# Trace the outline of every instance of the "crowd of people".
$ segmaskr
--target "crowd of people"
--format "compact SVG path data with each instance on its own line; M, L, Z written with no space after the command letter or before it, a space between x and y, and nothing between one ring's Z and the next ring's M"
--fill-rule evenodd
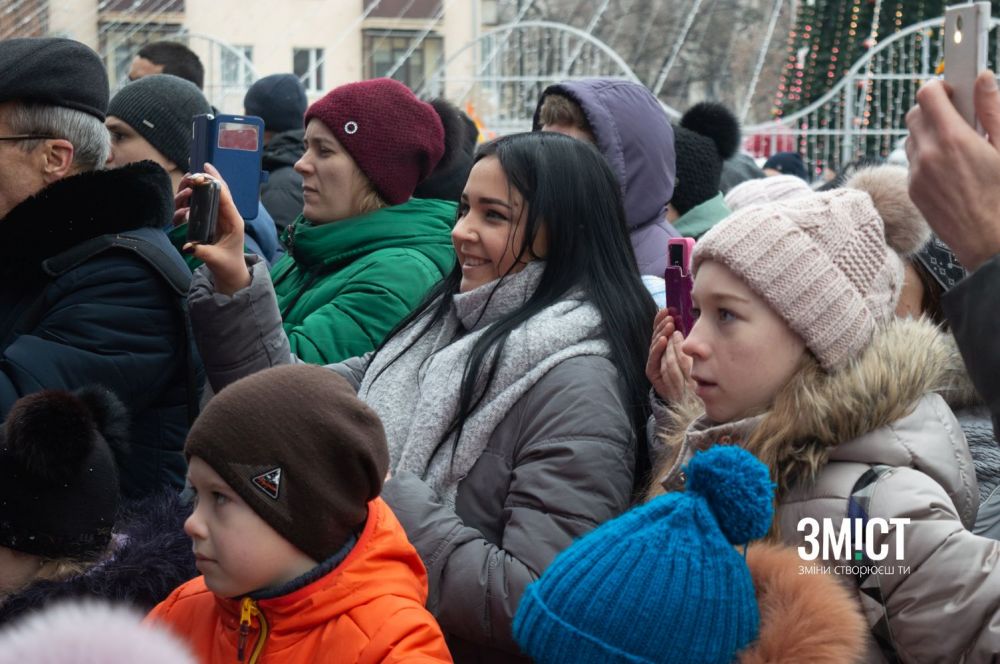
M994 662L1000 657L1000 352L993 326L1000 321L1000 92L991 71L976 80L976 108L985 136L961 120L940 80L923 84L908 118L907 167L869 158L820 186L797 153L774 154L761 168L740 152L740 123L722 104L697 103L673 126L652 92L635 82L593 78L555 83L537 101L532 131L480 142L473 122L445 99L422 100L400 82L382 78L341 85L310 104L297 76L275 73L252 84L243 110L263 120L263 165L271 174L249 219L214 164L190 173L192 118L216 112L204 95L202 63L181 43L150 44L137 53L126 84L112 97L103 62L88 46L62 37L0 41L0 556L0 661L381 662ZM668 241L693 241L690 325L668 306ZM220 185L217 228L212 242L188 241L193 191L206 176Z

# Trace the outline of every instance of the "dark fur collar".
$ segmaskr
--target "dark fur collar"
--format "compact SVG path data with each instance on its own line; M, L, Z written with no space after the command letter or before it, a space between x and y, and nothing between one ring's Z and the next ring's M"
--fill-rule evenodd
M143 161L116 169L86 172L57 181L15 207L0 223L0 264L5 271L14 268L35 268L43 261L94 237L149 227L163 228L171 223L173 209L172 187L169 175L153 161Z

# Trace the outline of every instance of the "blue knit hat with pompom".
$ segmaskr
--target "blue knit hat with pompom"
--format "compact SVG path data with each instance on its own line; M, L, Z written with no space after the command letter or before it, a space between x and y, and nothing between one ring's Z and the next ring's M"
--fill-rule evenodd
M515 639L536 664L639 663L728 664L758 637L759 614L753 583L743 555L733 547L765 536L772 520L774 487L766 466L745 450L734 446L718 446L695 455L686 467L687 491L663 495L597 528L559 555L538 581L527 587L513 625Z

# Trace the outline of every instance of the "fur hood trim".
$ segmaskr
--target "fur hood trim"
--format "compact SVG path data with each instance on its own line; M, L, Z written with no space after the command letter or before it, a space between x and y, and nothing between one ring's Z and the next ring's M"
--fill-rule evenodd
M65 178L51 184L19 204L0 221L0 262L5 271L15 269L14 274L25 269L38 270L41 262L90 239L103 235L130 231L145 227L164 228L171 224L174 204L169 174L152 161L142 161L119 168L86 172Z
M803 662L814 664L839 664L858 661L864 656L868 632L866 623L855 595L834 577L821 574L799 574L799 568L803 563L793 549L778 545L757 543L748 547L747 562L754 584L761 617L759 639L739 655L739 664L797 664Z
M957 396L966 389L969 379L953 342L928 320L894 319L874 335L870 345L844 368L834 373L825 373L816 361L809 359L777 395L770 411L752 420L752 429L745 431L744 439L734 438L771 468L780 496L802 480L811 481L826 463L833 448L887 425L909 414L919 399L928 393ZM686 403L672 410L674 425L664 435L665 458L653 478L660 479L686 455L681 454L686 438L707 431L714 435L718 426L706 420L702 408ZM650 496L661 492L655 483ZM741 422L727 426L739 429Z

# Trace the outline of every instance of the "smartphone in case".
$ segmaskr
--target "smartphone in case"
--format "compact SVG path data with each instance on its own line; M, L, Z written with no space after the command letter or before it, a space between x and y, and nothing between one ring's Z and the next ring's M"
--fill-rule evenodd
M664 275L667 307L671 312L676 329L686 337L693 326L692 303L691 294L693 286L693 277L691 273L691 257L695 244L694 238L671 238L668 242L667 268Z
M975 114L974 99L974 86L976 78L987 66L988 38L991 14L991 2L972 2L947 7L945 13L944 56L944 79L952 89L952 100L960 115L973 127L983 133Z
M221 190L221 185L215 180L206 176L201 176L192 185L187 231L187 242L202 244L211 244L215 243Z
M255 218L258 214L260 184L267 179L261 168L262 159L264 123L261 118L254 116L200 114L193 117L192 139L190 154L190 173L203 173L205 163L212 163L228 186L239 213L245 220Z

